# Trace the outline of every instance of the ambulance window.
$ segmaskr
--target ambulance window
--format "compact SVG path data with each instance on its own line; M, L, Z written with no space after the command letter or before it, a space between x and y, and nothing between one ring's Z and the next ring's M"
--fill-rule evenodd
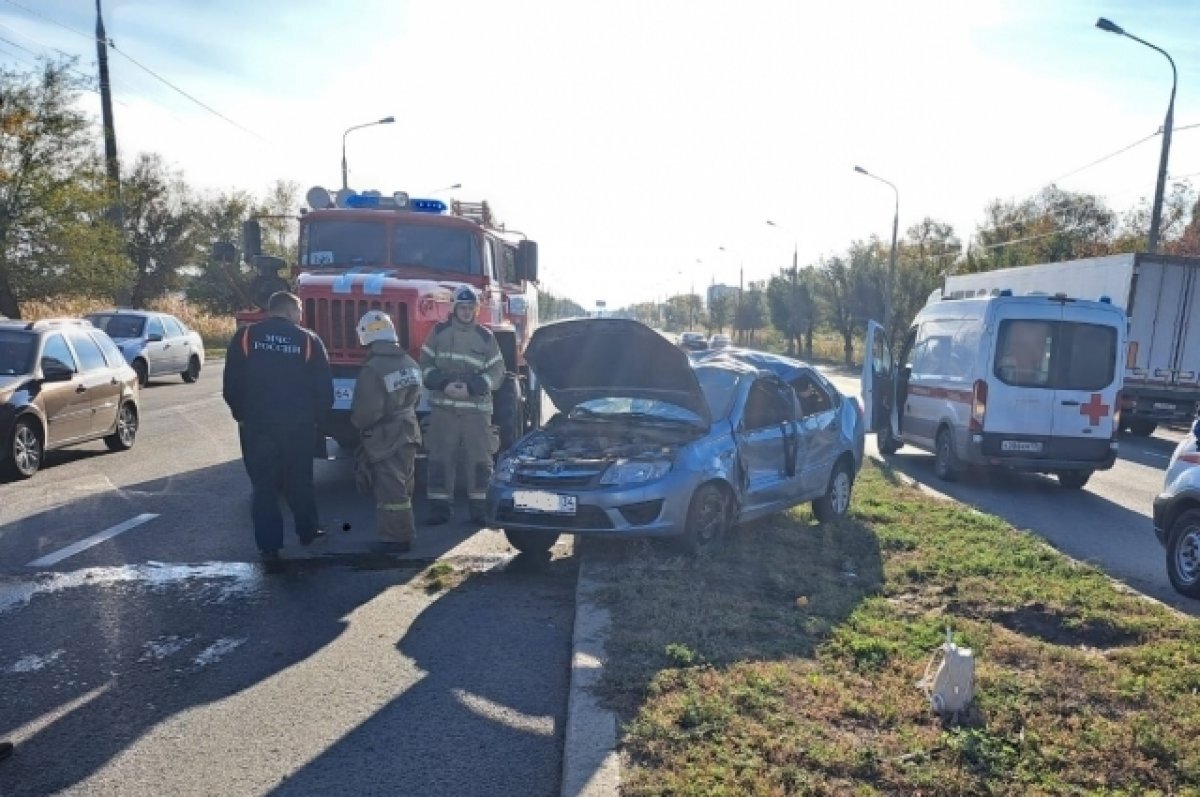
M1117 340L1116 329L1110 326L1069 322L1058 325L1058 350L1055 357L1055 386L1061 389L1080 390L1099 390L1109 386L1114 379Z
M1007 385L1028 387L1050 387L1050 360L1054 339L1052 321L1009 319L1000 322L994 370L996 376Z

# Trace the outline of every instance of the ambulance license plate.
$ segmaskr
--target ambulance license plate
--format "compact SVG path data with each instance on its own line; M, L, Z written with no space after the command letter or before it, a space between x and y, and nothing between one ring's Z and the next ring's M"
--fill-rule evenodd
M1001 450L1008 452L1016 452L1041 453L1043 449L1043 443L1039 441L1027 441L1005 440L1001 442Z
M551 514L576 515L577 501L576 496L559 494L542 491L526 491L518 490L513 493L514 509Z

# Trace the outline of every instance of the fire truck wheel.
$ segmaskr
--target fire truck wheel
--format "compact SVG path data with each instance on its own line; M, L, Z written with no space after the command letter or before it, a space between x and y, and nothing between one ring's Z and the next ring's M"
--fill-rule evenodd
M497 456L503 455L521 436L524 428L524 422L520 383L514 374L508 372L501 387L493 393L493 409L492 424L498 427L500 432L500 443Z

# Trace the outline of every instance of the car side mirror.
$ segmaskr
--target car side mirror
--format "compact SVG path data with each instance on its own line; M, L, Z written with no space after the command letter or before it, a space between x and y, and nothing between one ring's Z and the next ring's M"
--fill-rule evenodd
M163 339L163 335L154 333L147 336L147 342L153 343L154 342L161 342Z
M519 241L516 259L516 266L518 279L534 282L538 282L538 246L536 242L527 239Z
M42 360L42 372L44 381L49 382L63 382L70 381L74 376L74 371L63 363L57 360Z

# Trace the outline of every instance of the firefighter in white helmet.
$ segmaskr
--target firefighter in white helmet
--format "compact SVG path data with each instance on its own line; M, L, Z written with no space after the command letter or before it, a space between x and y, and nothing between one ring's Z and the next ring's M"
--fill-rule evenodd
M433 327L421 350L420 361L425 387L430 390L431 417L426 446L429 456L427 486L429 509L428 524L437 525L448 522L452 515L458 452L461 446L465 454L467 485L471 521L483 525L486 514L486 489L492 474L494 448L491 426L492 392L500 387L505 377L505 364L498 344L492 332L475 321L478 305L476 293L465 285L456 290L451 318Z
M381 539L380 549L391 552L408 552L416 535L412 502L415 451L422 441L415 410L420 396L421 375L417 364L399 344L394 324L386 313L374 309L363 316L357 327L359 342L368 348L368 355L357 382L351 406L351 421L361 434L362 444L357 454L356 471L361 483L368 482L376 500L378 533Z

